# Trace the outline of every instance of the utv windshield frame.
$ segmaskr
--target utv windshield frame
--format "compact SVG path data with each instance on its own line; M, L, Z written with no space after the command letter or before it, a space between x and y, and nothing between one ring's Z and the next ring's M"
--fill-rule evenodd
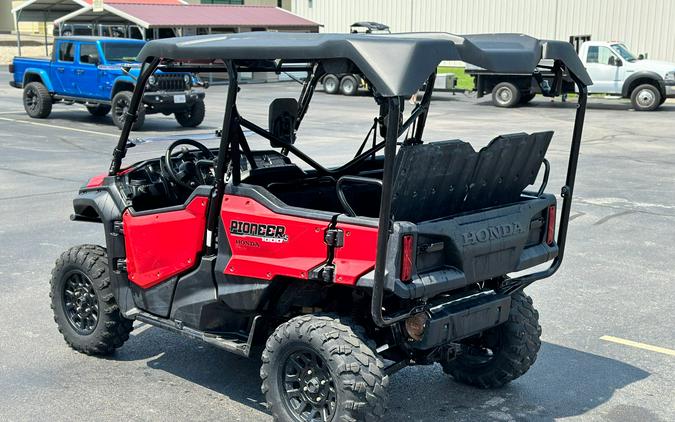
M206 254L214 254L219 212L229 168L231 172L229 182L236 186L241 182L240 167L241 154L250 154L242 127L270 140L272 145L296 156L321 174L330 175L347 174L352 167L383 149L384 157L371 313L374 323L381 327L388 326L421 311L417 307L396 315L384 316L382 309L388 237L392 223L391 210L394 166L398 140L412 124L415 128L412 135L404 143L421 143L430 102L436 68L442 60L459 60L497 72L520 72L536 74L536 68L542 59L553 59L554 85L542 93L549 96L559 95L563 78L570 78L578 88L578 99L565 182L561 189L563 201L557 236L558 254L547 269L506 280L499 290L503 294L513 294L535 281L551 276L559 269L563 259L587 100L587 86L592 83L571 44L559 41L543 41L517 34L498 34L459 36L443 33L421 33L388 35L326 34L241 33L237 34L155 40L146 44L138 57L143 64L119 141L114 151L109 175L117 176L127 147L132 125L139 107L146 82L155 70L194 72L227 72L229 83L227 97L206 230ZM380 120L388 130L383 140L336 169L326 169L296 147L242 117L236 108L239 71L270 71L277 72L305 70L309 73L301 91L295 128L298 129L309 106L315 87L324 74L337 68L354 71L362 74L373 88L374 97L381 109ZM426 82L424 95L407 120L403 123L399 117L404 101Z

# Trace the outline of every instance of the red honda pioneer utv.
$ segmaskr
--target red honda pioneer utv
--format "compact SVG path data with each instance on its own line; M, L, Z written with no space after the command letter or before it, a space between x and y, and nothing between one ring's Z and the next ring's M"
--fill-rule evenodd
M434 33L393 35L244 33L150 41L139 54L143 67L108 174L91 179L74 200L73 220L103 223L107 247L89 245L74 246L58 259L52 274L51 295L55 319L69 346L91 355L109 354L128 339L134 319L181 334L247 357L262 349L261 387L273 416L280 421L377 420L384 415L389 375L407 365L439 363L455 380L483 388L501 386L523 375L534 362L541 342L538 315L523 287L551 275L560 267L564 249L587 96L588 76L570 44L509 34L464 36ZM542 59L551 59L557 83L541 87L546 95L556 95L563 80L573 81L580 91L556 240L556 196L544 193L550 170L545 154L553 132L499 134L480 152L461 140L422 142L436 69L441 60L461 60L493 71L531 73ZM155 71L226 72L230 81L219 148L209 148L189 137L172 142L163 156L121 167L146 81ZM359 72L374 90L374 123L354 159L338 167L326 169L294 144L318 81L325 73ZM289 71L308 72L299 99L277 98L270 103L268 129L253 123L237 111L238 72ZM269 140L270 148L252 151L245 135L252 133ZM423 85L425 93L404 120L403 104ZM548 268L516 277L507 276L548 262ZM530 190L543 166L541 186Z

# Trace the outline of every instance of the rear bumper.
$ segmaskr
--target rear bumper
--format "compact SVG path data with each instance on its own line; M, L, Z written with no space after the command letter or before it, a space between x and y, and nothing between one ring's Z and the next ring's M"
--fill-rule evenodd
M205 95L204 91L183 91L179 92L146 92L143 97L143 103L146 105L151 107L153 111L160 112L180 112L192 107L197 102L204 99ZM185 100L184 102L176 102L177 99L182 99L183 96Z
M468 337L503 323L508 319L511 303L511 297L492 293L453 301L436 305L429 310L430 318L426 326L423 338L411 345L417 349L426 350Z
M416 224L396 221L388 245L389 260L384 282L384 290L402 299L431 298L439 294L462 288L472 284L530 268L554 259L559 251L557 244L546 244L542 235L547 221L542 221L543 226L534 226L538 219L548 208L557 204L553 195L544 195L539 198L532 198L516 204L480 211L443 220ZM400 251L401 237L406 234L412 234L415 239L415 247L418 252L411 282L403 282L398 277L401 262ZM357 280L357 286L371 288L374 284L374 270ZM493 231L501 227L508 228L509 232L498 232L492 237Z

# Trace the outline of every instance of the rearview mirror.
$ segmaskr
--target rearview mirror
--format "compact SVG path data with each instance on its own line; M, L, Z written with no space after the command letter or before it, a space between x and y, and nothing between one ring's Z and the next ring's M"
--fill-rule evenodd
M615 62L615 66L620 67L624 64L623 63L621 59L616 59Z

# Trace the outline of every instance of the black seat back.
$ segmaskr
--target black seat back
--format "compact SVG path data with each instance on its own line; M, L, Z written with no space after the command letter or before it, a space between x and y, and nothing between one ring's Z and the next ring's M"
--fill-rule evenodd
M468 143L458 140L445 141L401 147L396 157L392 204L392 215L395 220L417 222L431 220L469 211L516 202L525 188L534 183L554 132L540 132L531 134L521 133L498 136L477 153Z

